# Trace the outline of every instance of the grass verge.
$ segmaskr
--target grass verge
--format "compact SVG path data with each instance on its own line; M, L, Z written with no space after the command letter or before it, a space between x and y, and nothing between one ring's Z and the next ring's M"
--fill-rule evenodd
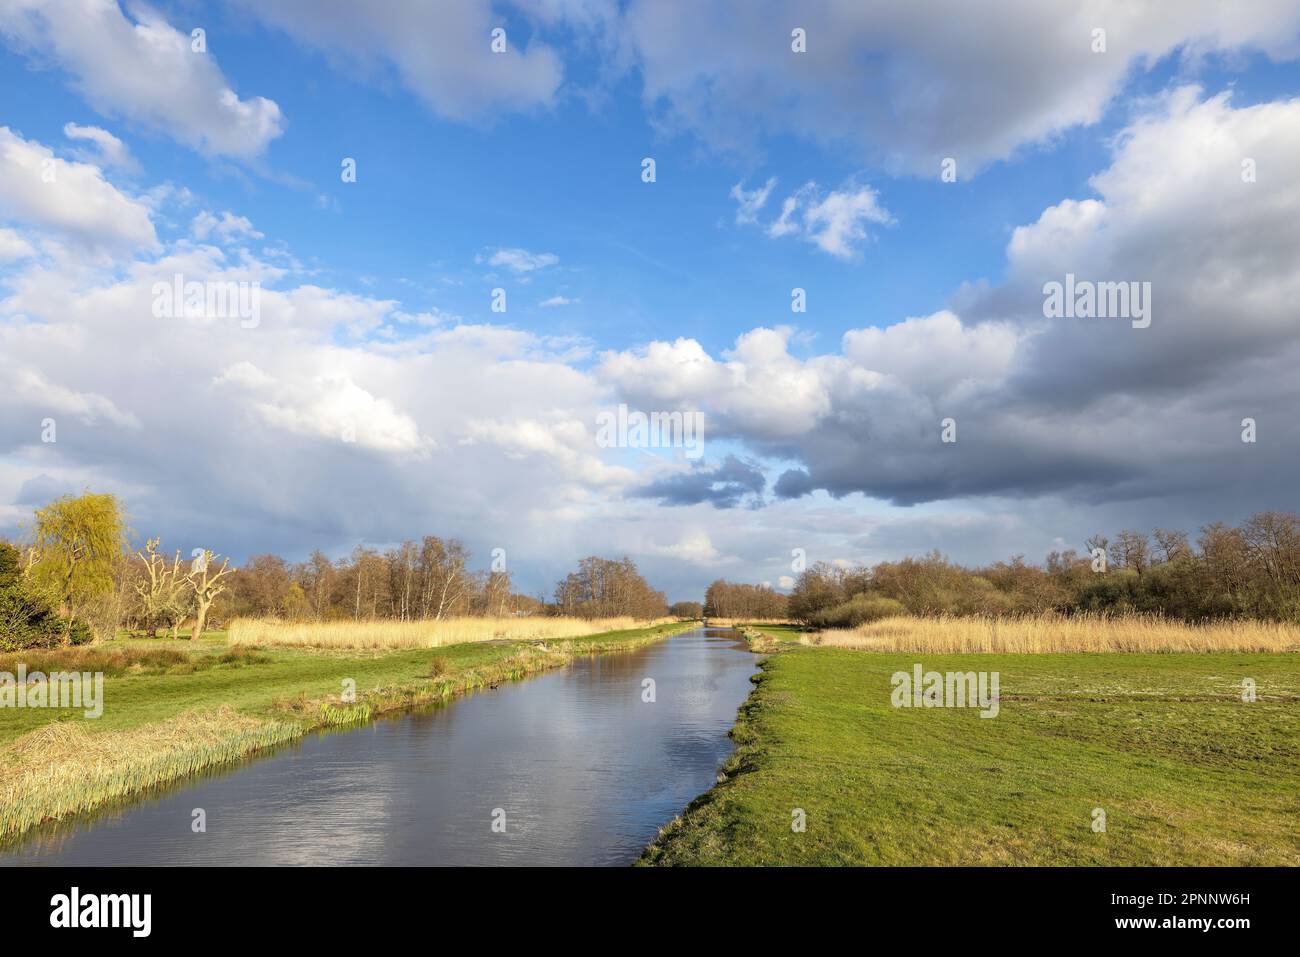
M720 784L697 800L647 849L640 863L665 865L1300 865L1300 673L1295 656L1228 653L955 655L876 653L788 644L763 662L756 689L742 707L732 734L737 746ZM999 670L1002 706L996 719L981 719L975 709L891 707L891 675L918 662L935 671ZM1242 702L1242 678L1256 681L1258 700ZM806 831L792 829L797 810L806 816ZM1105 831L1094 830L1096 808L1105 813Z

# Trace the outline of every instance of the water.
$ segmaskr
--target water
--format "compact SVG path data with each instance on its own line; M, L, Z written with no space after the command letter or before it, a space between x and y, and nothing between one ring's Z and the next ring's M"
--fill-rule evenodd
M729 630L698 629L635 651L577 660L565 669L459 699L441 708L374 723L358 729L315 735L271 755L84 820L42 829L0 857L0 863L78 865L501 865L625 865L634 861L659 828L715 782L717 770L732 748L726 734L750 688L757 661ZM206 811L206 833L192 832L195 808ZM645 678L654 679L655 702L642 702ZM491 827L504 811L505 833Z

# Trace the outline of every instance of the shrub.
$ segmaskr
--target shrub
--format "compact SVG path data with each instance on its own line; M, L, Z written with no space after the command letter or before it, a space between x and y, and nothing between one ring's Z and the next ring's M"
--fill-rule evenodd
M48 605L26 592L18 583L0 588L0 650L13 651L31 648L51 647L59 643L63 632L62 622Z
M907 615L907 609L902 603L894 599L885 597L875 597L859 594L846 601L813 615L810 623L819 628L852 628L889 617Z
M9 542L0 541L0 589L5 589L17 584L21 575L20 556L19 550Z
M49 648L63 644L66 635L72 645L84 644L93 640L93 632L85 622L75 619L70 622L60 617L50 604L18 581L0 589L0 651L8 652L36 648Z

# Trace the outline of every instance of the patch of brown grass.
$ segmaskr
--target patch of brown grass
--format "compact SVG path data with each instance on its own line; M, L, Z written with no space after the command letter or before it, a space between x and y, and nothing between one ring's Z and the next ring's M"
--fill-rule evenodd
M19 664L25 665L28 672L40 671L46 673L57 671L102 672L109 676L130 673L160 673L190 661L190 655L175 649L110 648L89 645L48 649L32 649L0 655L0 671L16 673Z
M535 641L556 640L645 627L676 619L664 619L648 622L628 617L595 619L531 616L515 618L460 618L409 622L391 621L300 623L250 619L237 619L229 626L228 641L232 645L287 646L327 648L399 649L425 648L494 640Z

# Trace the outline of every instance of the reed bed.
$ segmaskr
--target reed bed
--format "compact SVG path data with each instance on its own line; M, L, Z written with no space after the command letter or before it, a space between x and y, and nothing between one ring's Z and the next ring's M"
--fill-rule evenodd
M156 785L163 784L301 736L301 725L246 716L225 707L187 712L164 722L123 730L99 733L86 730L82 724L57 720L28 733L0 750L0 840L12 837L41 822L90 809Z
M545 641L588 636L608 632L650 627L676 619L640 621L631 617L592 619L535 616L514 618L456 618L437 621L389 621L298 623L256 619L239 619L230 623L227 641L232 645L309 647L339 649L413 649L498 640L515 641Z
M862 650L937 653L1224 652L1300 652L1300 625L1257 621L1230 621L1193 625L1150 616L1040 615L1021 617L892 617L850 629L833 629L801 637L801 643Z

